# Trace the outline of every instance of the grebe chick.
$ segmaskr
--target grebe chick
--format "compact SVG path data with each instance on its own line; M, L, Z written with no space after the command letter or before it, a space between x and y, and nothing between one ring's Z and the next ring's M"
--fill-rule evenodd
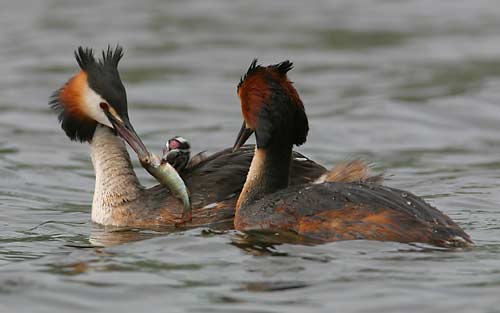
M187 166L190 159L190 144L185 138L178 136L169 139L163 148L163 152L162 159L170 164L179 172L183 170Z
M162 184L147 189L141 185L133 169L129 155L121 137L126 140L138 155L140 160L148 156L147 149L137 135L129 121L126 94L117 69L118 62L122 56L122 48L118 47L113 51L109 48L99 61L95 59L91 49L79 48L75 54L81 71L66 83L62 88L55 92L51 101L51 107L58 113L62 128L70 139L90 143L92 161L96 175L94 197L92 205L92 220L98 224L120 226L148 228L159 226L172 226L184 221L183 217L184 207ZM211 155L199 155L192 158L190 162L180 173L190 191L192 214L192 221L185 223L186 227L216 224L226 224L232 229L236 200L243 186L254 151L253 147L245 146L234 154L230 148ZM291 184L302 184L313 181L326 172L325 168L300 154L295 152L291 173Z
M292 68L292 63L288 61L265 67L256 64L255 60L238 86L238 90L244 121L244 125L237 138L235 146L236 151L244 143L251 134L255 133L257 145L244 187L238 199L235 217L235 228L239 230L259 230L290 231L322 241L332 241L360 239L408 243L415 242L426 243L438 246L464 246L471 245L472 241L466 233L447 216L428 204L422 199L408 192L364 181L339 183L330 181L337 176L330 172L315 183L289 186L291 153L293 145L302 145L306 140L308 129L308 121L303 104L296 89L288 79L287 74Z

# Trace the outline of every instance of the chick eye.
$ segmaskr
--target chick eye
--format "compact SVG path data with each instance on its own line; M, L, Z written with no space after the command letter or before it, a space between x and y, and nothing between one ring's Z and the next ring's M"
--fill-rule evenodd
M109 109L109 105L107 103L103 102L100 103L100 108L105 111L108 111Z

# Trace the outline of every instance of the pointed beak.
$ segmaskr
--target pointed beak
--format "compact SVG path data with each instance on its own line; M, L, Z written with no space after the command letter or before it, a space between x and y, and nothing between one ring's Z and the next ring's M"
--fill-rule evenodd
M123 138L138 155L139 159L143 159L149 155L149 152L142 141L139 137L128 119L120 117L114 110L105 111L106 115L110 121L119 136Z
M233 151L235 151L239 149L248 139L253 133L254 131L246 127L246 124L244 120L241 128L236 139L235 143L233 147Z
M128 117L120 117L114 109L106 106L103 109L107 117L119 136L123 138L137 154L142 166L163 185L167 187L171 191L173 195L180 199L183 203L184 208L182 221L186 222L191 220L191 205L187 188L184 182L175 169L170 165L168 163L162 164L160 159L156 155L149 153L144 144L135 131L128 118Z

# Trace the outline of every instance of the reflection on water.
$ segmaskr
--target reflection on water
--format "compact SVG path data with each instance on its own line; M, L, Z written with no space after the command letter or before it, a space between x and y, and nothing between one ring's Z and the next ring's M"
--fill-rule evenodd
M91 245L87 246L74 246L78 248L95 247L109 247L125 243L143 240L159 236L168 234L168 232L163 232L148 230L130 229L124 228L126 229L110 229L110 227L102 227L98 225L93 225L91 235L90 233L89 241Z
M58 312L85 311L142 311L146 307L167 307L169 312L355 312L497 311L500 286L500 194L500 112L498 104L500 97L500 12L495 1L351 1L337 0L271 2L259 1L92 1L22 0L2 2L0 12L0 195L0 311ZM120 69L127 91L132 122L148 147L158 152L167 138L177 134L189 139L195 151L216 151L231 145L242 120L235 90L239 78L255 56L264 64L290 59L296 63L290 75L302 96L310 119L310 137L300 151L328 166L351 157L363 157L385 173L388 185L420 194L456 220L479 245L474 249L446 251L427 246L358 241L316 245L292 234L256 233L246 234L220 229L168 229L146 230L105 228L89 223L94 177L87 145L67 141L47 103L48 96L78 70L71 52L80 44L100 48L120 42L126 49ZM145 185L155 182L138 166L138 174Z

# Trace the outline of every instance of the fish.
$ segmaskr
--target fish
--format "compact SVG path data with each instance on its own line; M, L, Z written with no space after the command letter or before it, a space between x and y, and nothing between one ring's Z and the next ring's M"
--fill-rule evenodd
M173 166L169 164L166 160L159 157L155 154L148 151L148 153L139 156L139 160L142 166L161 184L167 187L176 198L180 200L183 204L182 222L180 224L191 221L192 219L192 212L191 203L188 190L183 180Z

